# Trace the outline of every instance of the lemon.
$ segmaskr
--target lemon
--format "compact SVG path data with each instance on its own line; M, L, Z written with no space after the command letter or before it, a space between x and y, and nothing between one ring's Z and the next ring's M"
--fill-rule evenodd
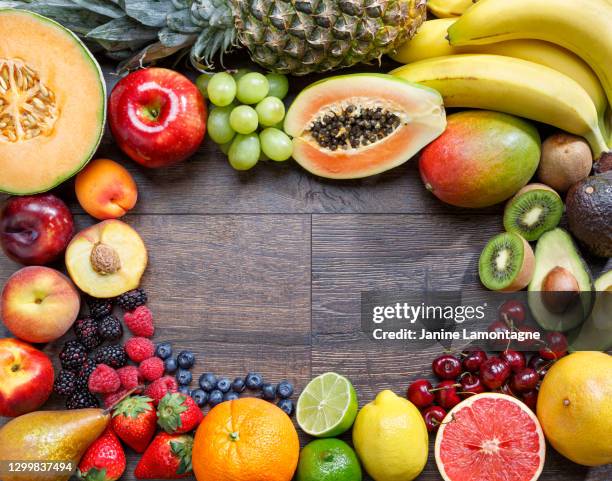
M389 390L379 393L374 402L364 406L358 415L353 428L353 443L364 468L375 481L410 481L416 478L422 471L427 461L428 453L428 433L422 417L418 409L408 400L399 397Z
M612 356L601 352L587 351L571 354L557 361L550 369L544 378L540 390L537 405L537 414L547 439L554 448L573 462L588 466L596 466L612 463L612 387Z

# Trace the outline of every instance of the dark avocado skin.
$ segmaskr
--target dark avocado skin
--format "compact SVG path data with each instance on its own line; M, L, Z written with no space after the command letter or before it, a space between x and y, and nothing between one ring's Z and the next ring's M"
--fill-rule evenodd
M612 257L612 170L605 173L589 177L571 187L567 195L566 202L567 214L570 230L576 238L586 245L593 254L603 257Z

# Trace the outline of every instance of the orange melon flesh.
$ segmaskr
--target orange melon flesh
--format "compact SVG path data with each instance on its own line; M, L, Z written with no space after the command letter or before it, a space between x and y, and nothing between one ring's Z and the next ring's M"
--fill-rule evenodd
M446 119L441 96L434 90L406 81L398 82L396 77L383 74L353 74L323 80L312 85L300 93L288 111L284 126L287 133L293 137L293 157L304 168L314 174L323 177L339 179L359 178L377 174L400 165L415 155L420 149L440 135L446 127ZM332 150L320 146L308 132L312 122L332 107L348 102L359 105L382 105L402 118L402 124L390 135L372 144L355 148Z
M101 70L95 59L76 36L58 24L37 14L21 10L0 9L0 59L21 61L37 74L40 80L55 96L57 117L49 131L35 137L11 142L0 139L0 191L16 194L26 194L47 191L78 172L92 157L102 137L106 113L106 90Z

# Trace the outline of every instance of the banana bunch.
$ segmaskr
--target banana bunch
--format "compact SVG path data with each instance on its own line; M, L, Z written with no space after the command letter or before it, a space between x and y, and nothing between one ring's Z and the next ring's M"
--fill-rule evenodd
M414 39L403 46L393 57L397 61L409 64L394 71L396 75L436 88L445 97L445 106L482 108L510 113L552 125L588 139L596 159L612 147L611 115L609 106L612 98L612 0L512 0L480 0L459 18L434 20L426 22Z
M427 6L429 11L439 18L457 17L463 14L476 0L427 0Z

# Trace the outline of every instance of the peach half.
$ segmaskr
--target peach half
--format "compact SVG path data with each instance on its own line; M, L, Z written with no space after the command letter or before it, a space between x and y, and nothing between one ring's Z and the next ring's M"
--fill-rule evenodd
M22 340L33 343L44 343L53 341L59 338L68 331L78 316L80 305L80 296L72 283L66 276L51 268L39 266L29 266L18 271L9 278L2 291L0 311L3 323L11 333Z
M68 272L73 281L82 291L96 298L108 298L117 296L127 291L138 287L142 276L146 268L148 259L147 250L141 237L134 229L124 222L117 220L106 220L90 227L75 235L66 250L65 261Z
M87 213L100 220L115 219L123 216L136 205L138 194L137 186L131 174L121 165L109 159L100 158L93 161L77 175L75 185L76 195L80 204Z

